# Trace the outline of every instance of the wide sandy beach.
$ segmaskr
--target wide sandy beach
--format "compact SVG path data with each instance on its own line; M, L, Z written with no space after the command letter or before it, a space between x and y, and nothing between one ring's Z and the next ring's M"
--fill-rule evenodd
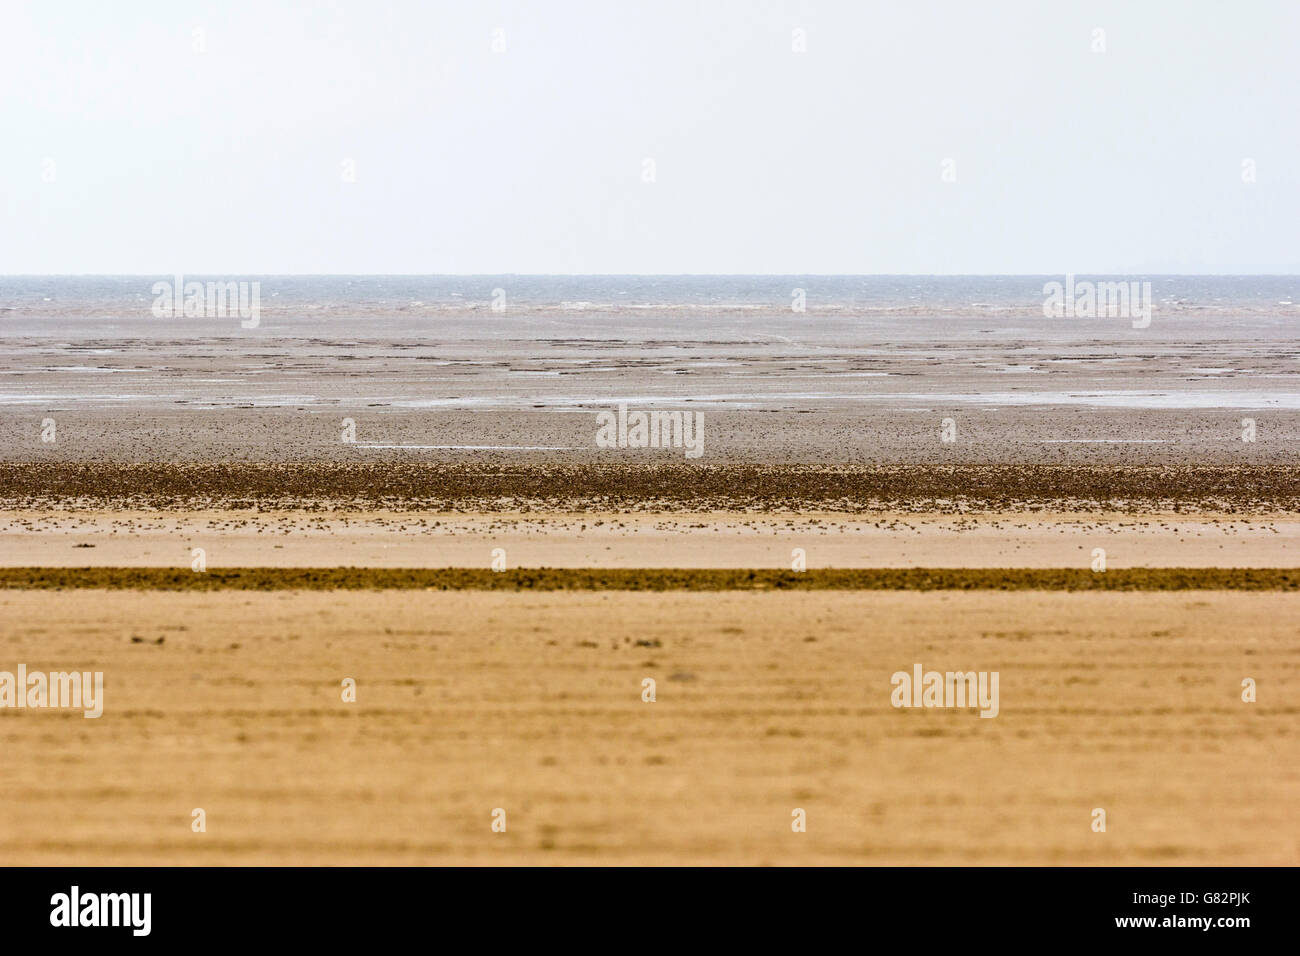
M0 787L0 852L12 863L1288 864L1300 863L1296 624L1300 603L1300 419L1290 279L1157 279L1158 316L1147 329L1109 319L1044 320L1034 277L973 278L266 278L262 324L152 318L145 277L0 281L0 375L0 670L103 671L104 714L0 707L8 770ZM702 416L703 450L601 447L596 415L624 406ZM999 709L893 707L891 675L915 669L1000 675ZM809 289L809 313L789 312L791 285ZM487 307L495 286L510 289L507 313Z
M1025 593L741 593L105 592L0 591L7 660L51 668L75 665L105 671L105 714L95 721L70 712L4 711L0 724L9 769L0 785L0 846L7 861L20 864L428 863L1074 864L1295 864L1300 858L1293 822L1299 788L1294 627L1300 595L1217 592L1099 594ZM914 665L1001 672L1000 713L986 720L971 709L894 709L889 675ZM1258 683L1258 702L1241 702L1241 680ZM356 680L356 703L342 702L343 679ZM806 811L807 832L790 830L794 810ZM1090 828L1097 807L1107 811L1106 833ZM206 812L206 833L192 832L192 811ZM641 700L646 677L658 684L654 703ZM490 829L497 808L506 811L507 832Z
M155 464L28 462L0 466L0 607L8 668L103 671L105 713L0 710L0 731L13 768L0 787L0 847L12 863L437 863L1296 864L1300 847L1290 822L1299 794L1294 623L1300 608L1300 529L1290 468L1109 468L642 468ZM892 707L891 674L914 668L1000 674L999 712ZM800 548L808 571L791 570ZM807 832L790 828L802 809Z

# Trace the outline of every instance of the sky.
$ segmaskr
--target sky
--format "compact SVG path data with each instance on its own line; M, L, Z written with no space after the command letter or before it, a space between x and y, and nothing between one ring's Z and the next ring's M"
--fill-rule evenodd
M535 2L192 2L185 0L0 3L0 274L679 274L907 274L1300 273L1300 3L1290 0L1095 2L706 2L610 0Z

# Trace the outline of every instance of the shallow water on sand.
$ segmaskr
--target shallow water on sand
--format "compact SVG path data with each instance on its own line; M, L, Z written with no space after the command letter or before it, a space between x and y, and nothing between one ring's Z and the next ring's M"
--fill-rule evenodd
M1225 413L1222 439L1235 439L1241 414L1269 413L1272 437L1300 432L1300 279L1293 277L1154 277L1151 326L1135 329L1127 318L1053 319L1043 317L1043 277L262 277L259 326L242 329L238 318L156 318L151 314L153 277L0 278L0 413L9 423L68 411L107 421L122 415L150 417L155 436L203 434L205 413L232 409L253 426L266 425L266 410L402 417L402 430L371 429L358 446L376 451L565 452L591 443L585 427L573 432L573 417L616 406L701 409L728 418L724 441L738 448L800 444L799 458L834 457L840 430L826 415L861 415L878 422L874 442L886 451L913 433L909 417L1016 414L1014 432L1025 443L1176 443L1179 421L1194 429L1207 414ZM1144 434L1156 412L1174 433ZM791 311L793 289L806 291L807 312ZM494 290L503 290L504 312L492 311ZM1100 412L1133 414L1118 425Z

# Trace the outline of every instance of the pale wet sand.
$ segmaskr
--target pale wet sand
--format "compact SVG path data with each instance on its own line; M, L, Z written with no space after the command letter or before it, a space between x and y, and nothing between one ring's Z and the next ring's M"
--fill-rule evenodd
M915 593L842 592L739 594L318 592L218 593L0 591L7 667L103 669L106 709L97 721L64 711L0 710L7 771L0 782L0 853L12 864L873 864L1296 865L1300 860L1294 817L1300 786L1294 622L1300 615L1300 595L1207 592L1171 594ZM928 669L1000 671L999 715L985 720L973 710L891 708L890 674L916 663ZM1241 681L1257 681L1258 702L1241 702ZM357 681L356 703L340 700L345 676ZM807 833L790 831L795 807L807 813ZM1106 833L1091 831L1094 807L1107 812ZM193 809L206 811L206 833L191 832ZM655 703L640 699L647 676L658 681ZM495 808L506 810L507 832L490 830Z
M512 408L393 408L352 401L331 405L159 409L125 402L90 408L81 403L37 400L0 409L0 462L117 464L146 463L325 462L342 465L538 467L564 466L779 465L929 465L1202 466L1300 466L1300 410L1271 407L1261 399L1214 407L1229 397L1206 393L1202 407L1105 407L1085 404L1034 405L1035 393L1026 390L1013 405L980 394L961 402L923 395L884 400L853 399L833 404L786 402L763 408L679 401L667 396L629 409L699 411L703 417L703 456L691 462L683 449L603 449L595 445L597 411L614 409L613 400L569 408L530 407L530 397L522 393ZM53 442L42 442L42 423L51 418L57 425ZM1254 442L1241 441L1246 417L1256 422ZM354 422L356 443L342 442L345 418ZM950 418L955 441L943 443L940 428Z
M1229 514L1068 514L1010 513L951 516L893 512L868 516L840 513L751 514L715 513L516 513L236 511L45 511L0 511L0 567L191 567L193 549L202 548L207 567L366 567L389 568L489 567L499 547L509 568L790 568L798 547L808 568L1036 568L1091 567L1094 548L1104 548L1107 568L1193 567L1300 568L1300 518L1293 514L1240 516Z
M701 412L707 463L808 464L1300 464L1300 373L1296 365L1294 277L1156 277L1156 315L1147 329L1116 318L1045 319L1041 277L264 277L266 313L256 329L225 318L157 319L150 312L152 276L48 279L29 277L0 283L0 461L224 461L443 462L553 464L680 461L682 456L597 449L595 412L617 407ZM808 291L808 312L791 312L793 287ZM57 442L42 442L42 423L50 417L59 425ZM489 308L497 286L510 292L506 312ZM1243 417L1257 421L1257 441L1241 442ZM355 422L356 444L341 442L344 418ZM942 420L953 420L956 442L940 442Z

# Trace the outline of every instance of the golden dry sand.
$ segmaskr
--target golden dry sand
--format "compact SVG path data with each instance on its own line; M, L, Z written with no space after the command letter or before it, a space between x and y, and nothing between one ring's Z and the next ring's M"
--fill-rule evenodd
M960 516L885 512L868 516L831 512L774 514L588 513L471 514L436 512L348 511L322 513L297 510L108 511L79 509L31 511L0 510L0 567L165 566L190 567L192 548L204 548L208 567L489 567L494 548L504 548L509 567L632 568L790 568L793 548L803 548L808 568L915 567L1090 567L1093 548L1105 548L1108 567L1300 567L1300 521L1294 513L1256 515L1151 513L1053 514L1013 512Z
M792 593L205 592L1 591L1 668L104 670L105 714L96 721L66 711L0 710L0 859L9 864L745 863L988 864L1297 864L1300 856L1294 810L1300 801L1298 595L1275 593L806 592ZM999 670L1001 714L991 720L967 710L898 710L890 706L890 674L918 663L933 669ZM1258 682L1258 702L1241 702L1241 680ZM357 703L340 700L344 677L357 680ZM191 832L191 810L206 810L207 832ZM793 809L807 811L807 833L791 832ZM507 832L491 832L493 808L506 810ZM1091 832L1091 812L1108 813L1107 833ZM646 677L657 680L657 701L640 699Z

